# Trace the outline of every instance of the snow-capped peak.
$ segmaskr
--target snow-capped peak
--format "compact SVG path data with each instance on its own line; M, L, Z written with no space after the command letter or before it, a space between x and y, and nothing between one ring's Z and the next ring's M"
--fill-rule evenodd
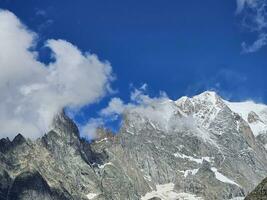
M208 128L211 122L215 119L219 112L226 109L233 113L236 113L243 119L248 123L255 137L256 136L263 132L267 132L267 106L263 104L259 104L252 101L236 102L232 102L224 100L218 95L213 91L206 91L198 95L191 97L184 96L179 99L175 102L178 107L185 113L192 116L198 120L204 127Z
M213 104L216 104L217 100L220 97L213 91L206 91L198 95L193 97L193 99L196 99L201 101L210 102Z
M185 113L189 116L191 116L199 122L199 124L204 125L202 126L208 129L210 125L214 120L220 111L226 107L226 106L222 99L215 92L211 91L207 91L195 96L194 96L190 98L185 96L175 101L176 105Z
M225 101L225 102L230 109L234 112L239 114L244 120L248 121L248 117L251 112L257 113L255 114L258 115L260 119L266 123L267 121L267 106L263 104L259 104L252 101L238 102L233 102Z
M183 104L187 102L192 101L192 103L197 102L209 102L209 104L211 104L215 105L218 99L220 99L220 97L213 91L206 91L198 95L192 97L184 96L175 101L177 105Z

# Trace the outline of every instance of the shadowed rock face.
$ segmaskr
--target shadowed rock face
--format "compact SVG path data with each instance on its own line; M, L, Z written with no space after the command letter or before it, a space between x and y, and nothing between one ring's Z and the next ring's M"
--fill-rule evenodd
M23 173L17 176L13 182L9 190L7 199L10 200L34 200L39 199L48 200L65 199L67 198L61 197L54 192L53 193L47 183L39 173L40 172L23 172Z
M20 134L19 134L12 140L14 141L10 141L9 138L2 138L0 141L0 152L4 152L2 153L6 152L11 149L16 147L17 146L22 144L26 142L25 138Z
M5 170L1 169L0 170L0 200L6 200L7 198L8 190L11 185L12 181L12 180L9 175Z
M258 123L265 123L263 118L258 122L257 117L254 113L250 113L249 120L232 111L222 99L214 94L206 93L193 98L183 98L176 101L167 101L153 105L151 110L161 109L160 115L163 119L159 121L135 110L130 110L124 113L124 121L119 134L114 136L104 129L99 130L99 137L90 144L79 137L78 128L63 112L55 118L52 130L41 138L34 141L25 138L19 134L12 142L7 138L0 140L0 200L29 200L33 199L56 200L60 199L81 200L112 200L168 199L169 195L178 199L188 199L227 200L237 197L243 197L253 189L267 174L267 157L265 136L263 132L255 137L247 120L253 124Z
M245 199L246 200L267 200L267 178L266 178L249 194Z

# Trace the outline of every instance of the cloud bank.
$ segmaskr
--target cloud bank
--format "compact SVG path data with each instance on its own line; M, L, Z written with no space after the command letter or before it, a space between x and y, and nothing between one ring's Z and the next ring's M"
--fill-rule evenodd
M112 79L112 69L110 63L100 61L96 55L87 52L83 53L74 45L64 40L60 40L51 39L46 41L46 46L52 51L53 61L47 65L38 61L38 53L35 49L36 42L38 38L37 34L31 31L11 12L4 10L0 10L0 89L0 125L1 129L0 134L0 138L5 137L13 138L16 134L20 133L29 138L37 138L49 130L54 116L65 107L77 110L84 105L96 102L110 90L110 82Z
M245 42L242 43L242 52L245 53L252 53L257 51L261 48L267 44L267 14L266 10L267 2L266 0L237 0L237 8L236 13L242 17L242 26L247 29L251 32L253 32L257 34L257 38L252 44L248 44Z

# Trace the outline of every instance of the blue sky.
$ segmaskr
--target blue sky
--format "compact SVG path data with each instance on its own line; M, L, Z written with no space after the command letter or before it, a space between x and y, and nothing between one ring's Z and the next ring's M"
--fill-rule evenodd
M119 97L128 103L131 87L139 87L145 83L148 83L148 93L152 96L157 96L160 91L165 91L171 99L176 99L184 95L194 95L206 90L215 90L223 97L235 101L250 99L260 102L267 103L266 55L267 50L265 46L252 53L242 53L241 42L253 43L258 36L259 32L253 32L245 28L242 23L243 16L235 14L237 5L236 0L207 0L203 1L191 0L172 0L168 1L158 0L136 1L120 0L114 1L92 0L78 0L74 1L64 0L29 0L25 1L15 0L1 0L0 8L13 12L22 22L39 35L38 46L39 58L42 62L47 63L51 62L49 49L42 46L48 38L62 38L74 44L82 50L97 54L101 60L106 60L110 62L116 79L110 84L117 93L108 95L97 103L83 108L81 114L76 116L77 122L83 122L92 116L96 116L98 111L107 105L110 99L114 96Z

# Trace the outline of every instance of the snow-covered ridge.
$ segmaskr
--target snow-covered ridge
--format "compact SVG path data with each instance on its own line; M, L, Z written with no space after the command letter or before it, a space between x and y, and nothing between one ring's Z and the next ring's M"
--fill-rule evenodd
M210 140L211 133L218 135L226 132L222 130L226 126L228 122L224 122L227 118L231 121L236 123L236 127L228 127L233 129L227 132L239 132L239 120L230 119L229 116L237 114L248 124L252 131L254 136L256 136L262 133L267 133L267 105L255 103L251 101L239 102L231 102L223 99L213 91L207 91L192 97L184 96L175 101L173 101L167 98L150 102L152 103L145 106L137 106L128 110L131 112L129 121L135 125L128 125L134 129L127 129L127 132L134 134L142 129L145 122L154 130L166 132L182 128L186 129L194 127L197 132L205 133L204 136ZM198 134L199 138L204 134Z
M217 116L220 111L225 108L226 105L225 105L220 97L214 92L207 91L192 97L188 97L184 96L174 102L187 116L192 116L197 122L197 124L202 125L203 128L209 129L210 124L212 123Z
M254 135L256 136L263 132L266 132L267 130L267 106L263 104L259 104L252 101L238 102L233 102L225 101L226 105L234 112L240 115L249 125Z
M219 97L215 92L211 91L206 91L202 93L194 96L192 97L184 96L175 101L176 104L187 103L185 102L190 101L193 105L198 102L203 102L201 103L205 102L211 105L215 105L216 104Z
M224 101L231 110L239 114L243 119L247 120L248 116L251 111L255 112L258 116L262 118L263 121L267 122L267 105L256 103L252 101L238 102L236 102Z
M220 111L227 108L231 110L233 113L237 113L244 120L248 123L255 137L261 133L267 132L267 105L256 103L252 101L236 102L231 102L223 99L213 91L207 91L198 95L191 97L184 96L179 99L175 101L176 105L182 109L187 115L192 115L196 120L202 124L204 128L208 128L210 124L216 117Z

